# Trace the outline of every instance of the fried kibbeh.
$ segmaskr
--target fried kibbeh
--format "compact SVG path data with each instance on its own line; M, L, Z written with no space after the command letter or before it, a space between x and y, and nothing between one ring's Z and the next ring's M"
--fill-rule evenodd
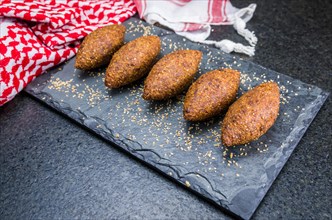
M193 80L195 75L198 70L200 62L202 56L202 52L195 50L178 50L166 55L155 64L152 68L148 76L145 81L144 86L143 98L146 100L162 100L170 98L175 96L180 93L190 85Z
M227 109L231 103L235 100L237 91L239 87L240 81L240 72L232 69L224 69L220 70L214 70L204 74L197 79L189 88L185 98L183 110L183 115L186 120L191 121L202 121L215 116L219 114L223 111Z
M109 25L98 29L92 32L86 36L79 48L76 57L75 68L85 70L89 70L101 67L107 65L110 61L112 56L123 44L126 28L122 25L117 25Z
M131 83L145 76L148 72L154 63L161 49L161 42L158 36L143 36L129 42L123 46L114 54L110 63L106 71L105 85L110 88L118 88Z
M272 126L278 117L280 102L280 94L278 85L274 82L267 82L259 85L244 94L230 106L222 123L222 141L225 146L231 146L245 144L257 139L267 132Z

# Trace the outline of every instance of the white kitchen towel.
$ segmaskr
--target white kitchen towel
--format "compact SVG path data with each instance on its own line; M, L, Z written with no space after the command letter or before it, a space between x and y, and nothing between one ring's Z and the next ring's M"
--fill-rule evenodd
M256 4L251 4L247 7L239 9L233 6L229 0L134 0L138 11L141 18L143 18L149 23L153 24L157 22L173 30L178 34L187 38L193 41L213 45L228 53L233 52L243 53L253 57L257 40L257 39L254 33L246 29L246 23L251 19L256 8ZM211 32L211 25L233 25L236 31L248 41L249 45L248 46L225 39L218 41L207 40Z

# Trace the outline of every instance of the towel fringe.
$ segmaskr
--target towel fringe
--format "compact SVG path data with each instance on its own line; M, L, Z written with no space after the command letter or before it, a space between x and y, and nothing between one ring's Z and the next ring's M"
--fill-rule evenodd
M242 44L238 43L236 43L230 40L224 39L225 40L218 41L214 41L210 40L200 41L200 43L202 43L210 45L214 45L219 48L223 51L227 53L235 52L242 53L243 53L249 56L254 56L255 54L255 48L252 46L246 46Z
M238 17L236 17L233 26L235 30L236 30L238 34L242 36L248 41L251 46L255 46L257 43L257 38L254 33L255 32L252 32L247 29L246 28L246 24L244 20Z

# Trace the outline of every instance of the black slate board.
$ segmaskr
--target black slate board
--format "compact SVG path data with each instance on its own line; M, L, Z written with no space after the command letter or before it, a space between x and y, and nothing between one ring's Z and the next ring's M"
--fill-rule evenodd
M274 126L258 140L246 145L227 148L222 145L220 139L220 125L223 115L206 122L192 123L185 121L182 116L182 108L184 93L176 98L163 102L147 102L142 99L143 80L126 87L115 90L107 89L104 85L105 68L88 73L74 68L75 58L70 60L57 70L50 73L46 73L34 80L25 90L30 94L45 103L68 116L107 140L172 178L179 183L184 185L200 195L239 217L246 219L250 218L326 99L328 94L319 88L284 75L201 44L193 43L173 33L145 23L137 19L132 18L124 23L127 28L126 37L126 42L143 35L159 35L162 41L162 51L160 57L172 51L179 49L198 49L204 53L198 76L210 70L225 67L229 67L241 71L241 84L238 93L238 97L249 89L263 82L272 80L278 83L281 91L281 103L279 116Z

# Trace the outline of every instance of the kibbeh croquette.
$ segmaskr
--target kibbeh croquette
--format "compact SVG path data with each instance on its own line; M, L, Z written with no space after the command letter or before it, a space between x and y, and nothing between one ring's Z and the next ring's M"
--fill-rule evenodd
M123 46L114 54L110 63L106 71L105 85L110 88L118 88L131 83L145 76L148 72L154 63L161 49L161 42L158 36L143 36L129 42Z
M200 121L208 119L217 115L228 108L231 103L235 100L237 91L239 87L240 81L240 72L232 69L223 69L221 70L214 70L204 74L199 77L189 88L185 98L183 110L183 115L186 120L193 121Z
M92 32L86 36L79 48L76 57L75 68L85 70L89 70L101 67L109 64L113 54L122 46L126 30L125 26L121 25L117 25L109 25L98 29Z
M257 139L267 132L272 126L278 117L280 102L280 94L278 85L274 81L261 84L244 94L230 106L222 123L221 134L222 132L222 141L225 146L229 146L245 144Z
M178 50L166 55L157 62L152 68L144 83L144 91L142 97L146 100L162 100L170 98L175 96L180 93L190 85L193 80L195 75L198 70L202 55L202 52L195 50Z

